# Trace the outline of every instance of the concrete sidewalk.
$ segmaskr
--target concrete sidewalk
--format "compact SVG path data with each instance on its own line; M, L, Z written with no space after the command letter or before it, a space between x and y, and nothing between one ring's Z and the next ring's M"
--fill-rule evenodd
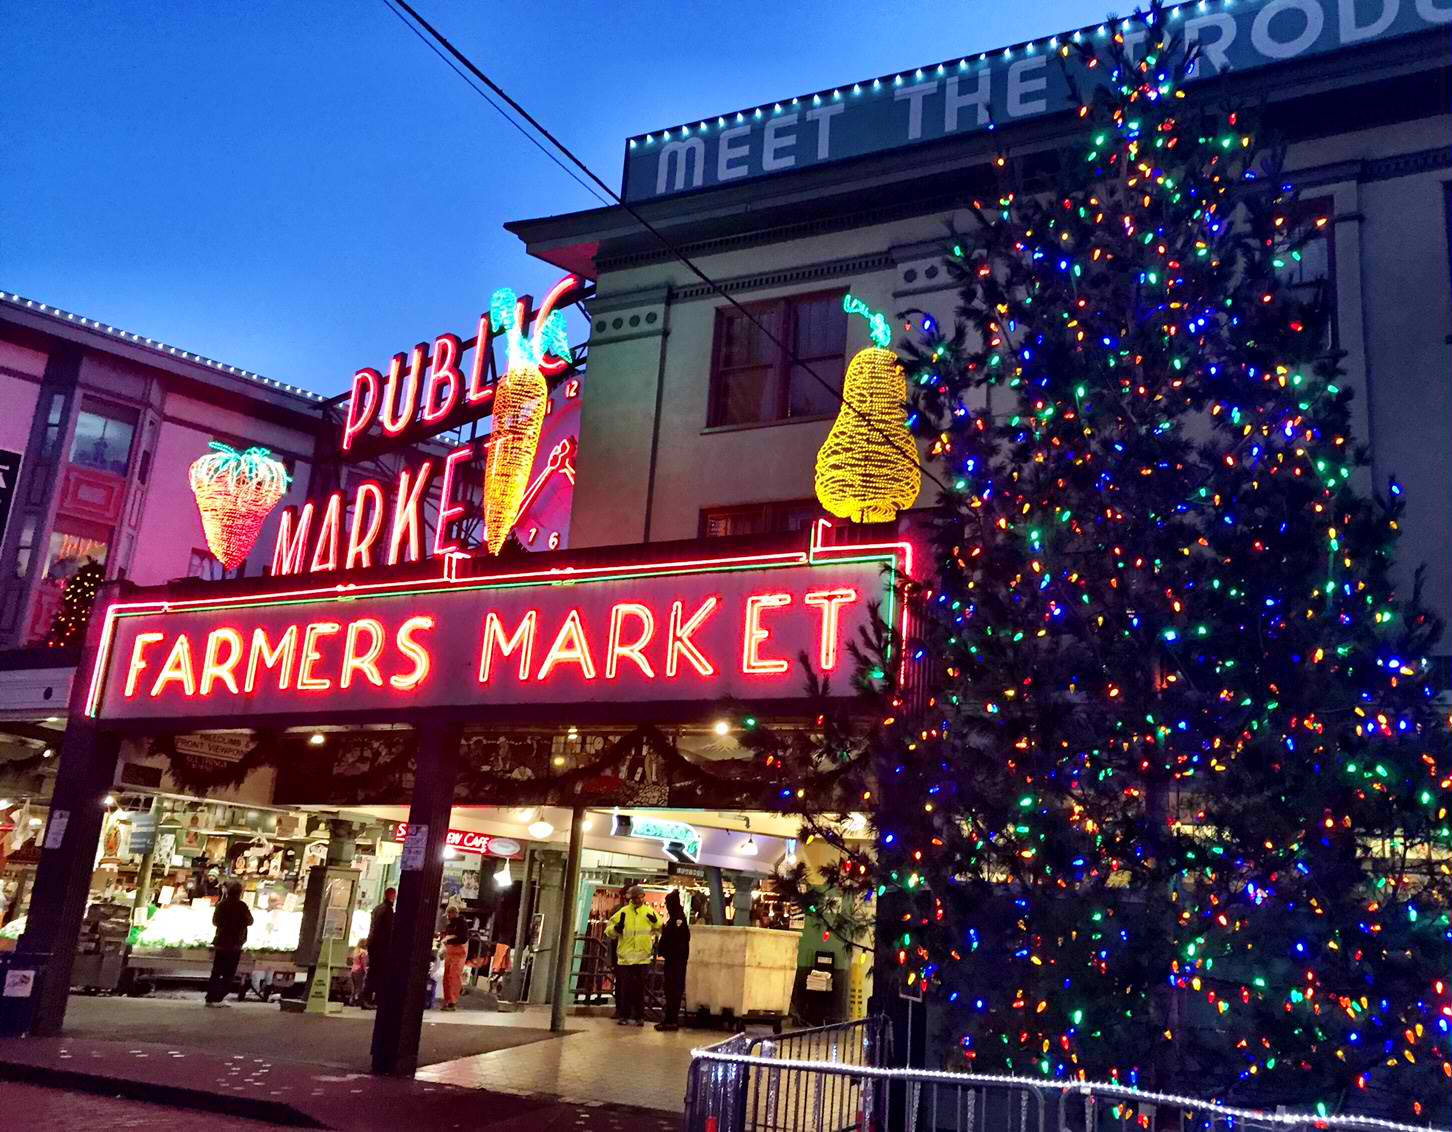
M251 1003L213 1012L187 1000L72 997L65 1037L0 1039L0 1079L138 1100L288 1126L387 1132L409 1127L516 1132L557 1129L655 1132L678 1128L689 1042L663 1042L667 1035L603 1026L594 1020L572 1020L571 1033L560 1037L546 1031L547 1015L537 1010L517 1015L475 1012L430 1017L421 1048L423 1066L417 1079L375 1077L367 1071L372 1015L351 1011L342 1017L283 1015L274 1004ZM534 1046L545 1054L514 1060Z
M476 1129L485 1132L665 1132L679 1128L679 1115L602 1103L586 1105L541 1095L526 1096L340 1071L328 1067L259 1057L205 1053L170 1044L58 1037L0 1039L0 1079L200 1110L291 1127L336 1129L340 1132L398 1132L399 1128Z

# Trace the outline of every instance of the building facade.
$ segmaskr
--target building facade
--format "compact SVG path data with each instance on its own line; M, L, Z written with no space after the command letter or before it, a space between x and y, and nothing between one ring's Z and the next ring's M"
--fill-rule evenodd
M928 317L950 322L956 297L942 267L947 222L971 236L962 202L993 184L991 162L1002 153L1028 161L1074 141L1075 118L1051 105L1054 39L772 103L628 141L626 201L674 246L668 251L622 207L512 223L531 254L596 279L591 367L599 375L584 400L573 530L576 546L792 529L821 514L813 498L813 459L836 415L837 400L674 253L684 256L839 389L847 358L868 343L866 324L840 309L846 291L896 318L900 337ZM1418 562L1429 567L1427 598L1445 616L1452 611L1445 540L1452 294L1452 148L1449 144L1447 13L1406 5L1408 20L1349 25L1327 6L1304 2L1302 34L1284 5L1239 5L1233 18L1217 4L1183 5L1187 29L1211 49L1215 30L1264 55L1204 80L1210 94L1266 105L1266 127L1288 142L1287 167L1307 206L1328 210L1326 236L1307 248L1292 283L1324 288L1333 309L1328 341L1355 392L1355 436L1371 450L1370 486L1383 491L1394 473L1408 500L1401 564L1405 582ZM971 128L968 77L990 66L975 81L1000 128ZM851 131L854 98L869 98L880 88L866 136ZM823 160L825 123L850 154ZM933 487L925 482L918 505L931 504ZM1207 50L1206 71L1227 56ZM962 121L959 133L934 129Z

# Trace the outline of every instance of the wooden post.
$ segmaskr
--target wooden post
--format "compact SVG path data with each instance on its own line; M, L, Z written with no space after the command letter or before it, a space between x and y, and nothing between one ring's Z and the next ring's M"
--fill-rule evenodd
M460 732L458 725L429 724L419 727L414 790L410 811L393 930L382 976L371 1049L373 1073L412 1077L417 1065L423 1015L449 819L457 773Z
M573 964L576 905L578 900L583 842L584 807L576 805L572 811L561 912L556 953L551 1011L550 1030L557 1033L564 1032L570 970Z

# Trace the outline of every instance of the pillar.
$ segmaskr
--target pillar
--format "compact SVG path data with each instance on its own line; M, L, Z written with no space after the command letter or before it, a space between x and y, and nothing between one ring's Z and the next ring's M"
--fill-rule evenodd
M410 1077L416 1069L442 871L443 858L457 772L460 732L458 725L432 723L418 728L414 789L408 821L410 839L405 843L392 937L382 978L372 1039L372 1072Z
M55 1035L61 1031L67 1004L76 942L86 907L105 810L104 799L114 783L120 748L120 735L104 730L84 711L104 618L98 615L91 619L73 680L68 707L68 723L60 747L60 759L25 931L17 945L17 955L49 956L34 1003L30 1031L36 1035ZM117 595L114 585L103 587L96 597L95 610L105 609Z
M152 822L152 836L151 847L143 854L139 869L137 892L133 908L132 922L136 924L145 924L147 917L147 912L151 899L153 887L153 872L157 844L160 839L160 823L162 816L162 800L160 795L153 797L149 811Z
M572 814L566 862L564 887L555 960L550 1030L557 1033L563 1032L570 976L574 955L576 908L578 902L583 842L584 808L575 805Z

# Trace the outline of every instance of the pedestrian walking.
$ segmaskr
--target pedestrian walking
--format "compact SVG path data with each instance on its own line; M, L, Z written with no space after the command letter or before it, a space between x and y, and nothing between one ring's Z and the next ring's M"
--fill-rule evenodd
M242 898L242 884L234 880L228 884L222 899L215 908L213 916L215 931L213 946L213 962L204 1004L209 1007L224 1007L228 1005L224 1000L233 984L240 961L248 930L253 921L251 911Z
M666 897L666 923L661 931L657 949L664 962L664 1008L663 1019L655 1028L661 1031L676 1031L679 1027L679 1016L684 993L690 945L690 930L679 892L673 889Z
M644 1021L645 977L652 961L654 940L661 928L661 917L656 911L645 905L643 888L633 884L628 891L628 903L612 916L606 928L606 935L617 941L617 1024L642 1026Z

